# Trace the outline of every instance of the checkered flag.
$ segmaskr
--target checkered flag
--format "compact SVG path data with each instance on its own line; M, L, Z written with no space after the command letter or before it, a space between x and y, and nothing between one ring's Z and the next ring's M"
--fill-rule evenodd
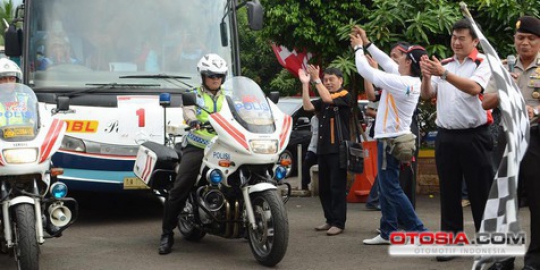
M519 165L527 149L529 138L529 120L524 101L519 89L509 73L503 65L494 49L480 31L465 4L461 1L460 6L463 14L471 23L480 41L481 46L486 56L498 89L502 123L504 124L507 143L504 154L493 182L485 209L481 225L480 232L488 232L517 233L521 231L520 225L517 216L517 188L519 169ZM495 260L494 256L483 255L475 257L472 269L482 269L485 264Z

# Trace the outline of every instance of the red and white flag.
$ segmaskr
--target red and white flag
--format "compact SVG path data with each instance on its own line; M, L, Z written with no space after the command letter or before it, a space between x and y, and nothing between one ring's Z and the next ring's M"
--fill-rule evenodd
M302 68L305 69L308 64L308 62L312 57L312 53L305 51L299 52L294 49L291 51L284 46L278 45L272 43L271 45L274 52L279 62L282 66L288 70L296 77L298 77L298 69Z

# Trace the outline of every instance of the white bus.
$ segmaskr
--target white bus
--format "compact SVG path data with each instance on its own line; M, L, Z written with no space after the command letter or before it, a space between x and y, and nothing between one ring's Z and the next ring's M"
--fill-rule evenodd
M143 188L145 184L136 179L132 171L139 144L148 140L164 143L164 123L179 124L183 122L180 93L197 86L202 82L200 76L196 71L196 63L205 53L217 53L230 63L230 76L239 75L240 71L237 20L237 9L247 5L249 24L254 31L262 28L262 8L257 0L240 3L235 0L151 0L144 1L120 0L26 0L17 9L16 18L11 24L6 36L6 55L13 59L19 59L24 73L24 83L33 88L40 102L40 107L48 116L58 101L67 102L71 109L70 113L54 115L68 122L67 135L60 150L53 158L54 166L64 168L65 172L59 178L72 189L118 191ZM164 120L164 108L159 105L159 93L171 93L172 101Z

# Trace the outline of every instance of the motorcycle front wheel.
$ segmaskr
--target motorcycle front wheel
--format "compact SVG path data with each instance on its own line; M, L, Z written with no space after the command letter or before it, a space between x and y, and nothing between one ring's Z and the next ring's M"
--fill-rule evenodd
M14 206L16 233L16 258L18 266L18 269L31 270L35 270L39 269L39 247L36 236L34 205L23 203Z
M251 198L255 221L257 228L253 229L251 225L247 224L248 229L249 241L252 252L257 261L263 265L268 266L274 266L282 260L286 252L288 245L289 230L287 214L282 200L275 190L268 190L251 194Z

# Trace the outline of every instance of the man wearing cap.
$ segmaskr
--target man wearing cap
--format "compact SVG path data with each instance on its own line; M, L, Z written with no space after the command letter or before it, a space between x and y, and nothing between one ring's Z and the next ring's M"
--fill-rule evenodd
M404 136L408 136L414 139L410 128L414 112L420 96L421 76L419 64L421 57L427 53L423 47L415 45L402 48L403 54L396 55L395 61L371 43L365 34L365 30L356 25L350 35L350 41L355 53L355 61L358 73L366 80L383 89L381 96L376 119L375 138L378 142L378 182L380 194L380 206L382 216L380 222L380 234L370 239L363 240L364 245L375 245L390 244L389 235L398 230L398 220L403 223L406 231L426 231L424 225L415 212L411 202L402 190L399 180L399 170L400 162L406 162L391 150L391 146L396 139ZM365 47L375 60L383 67L384 71L371 67L364 53ZM413 160L411 155L409 161Z
M438 130L435 147L436 164L439 178L441 217L441 231L457 233L463 231L463 212L461 203L462 183L464 178L466 183L476 232L480 229L483 214L494 175L491 159L493 144L488 127L493 121L490 111L484 111L481 102L483 93L491 77L491 70L484 55L479 52L476 47L479 41L469 21L464 18L455 23L452 30L451 47L454 53L453 57L440 62L435 56L431 60L425 55L421 62L422 72L422 99L429 100L437 96L437 117L436 122ZM455 258L447 256L438 256L437 261L445 261Z
M540 196L536 193L540 192L540 167L538 162L540 159L540 135L538 123L540 106L540 19L529 16L525 16L518 19L516 26L516 32L514 36L514 45L518 54L517 61L511 73L523 95L531 122L530 136L529 145L526 153L521 162L519 176L519 193L522 201L524 200L529 206L531 219L530 224L531 230L529 246L528 250L525 256L525 265L524 270L540 269ZM491 93L486 93L483 105L485 109L492 109L498 106L498 96L497 89L493 88L489 88ZM514 269L514 257L494 263L489 269ZM506 141L503 141L502 147L506 146Z

